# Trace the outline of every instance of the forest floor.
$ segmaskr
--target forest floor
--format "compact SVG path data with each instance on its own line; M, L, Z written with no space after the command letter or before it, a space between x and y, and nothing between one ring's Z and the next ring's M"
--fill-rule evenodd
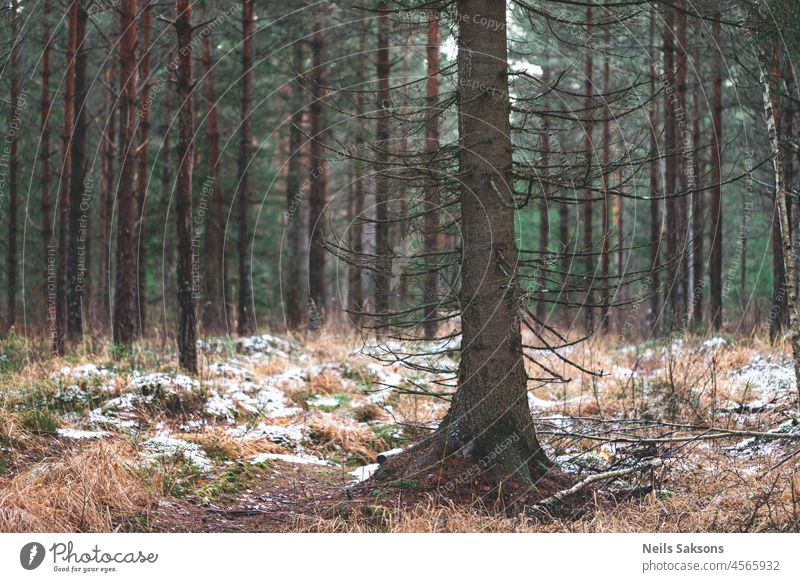
M405 448L434 428L447 410L446 395L454 389L458 339L411 343L389 342L390 350L368 345L354 336L286 337L266 334L253 337L200 341L202 369L195 379L176 372L176 354L152 345L141 346L130 360L114 359L106 347L66 359L45 356L45 348L14 337L0 344L0 531L780 531L800 531L800 418L793 372L785 345L772 346L758 338L702 337L629 345L607 336L557 351L536 351L535 360L566 377L564 382L530 386L529 402L542 441L559 471L574 483L610 470L624 473L618 477L600 480L577 495L528 513L504 505L501 497L472 478L458 480L458 487L428 486L435 475L387 482L372 478L379 453ZM589 375L565 364L564 357L603 375ZM530 363L530 376L542 376L541 367ZM441 371L426 371L434 361Z

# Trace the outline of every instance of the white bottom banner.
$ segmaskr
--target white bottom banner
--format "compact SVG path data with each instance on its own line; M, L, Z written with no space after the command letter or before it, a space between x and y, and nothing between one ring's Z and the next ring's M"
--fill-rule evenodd
M140 582L144 579L205 580L285 580L355 581L360 579L381 581L436 580L500 580L523 576L522 580L556 579L613 580L798 580L800 535L792 534L316 534L0 534L0 581L88 579Z

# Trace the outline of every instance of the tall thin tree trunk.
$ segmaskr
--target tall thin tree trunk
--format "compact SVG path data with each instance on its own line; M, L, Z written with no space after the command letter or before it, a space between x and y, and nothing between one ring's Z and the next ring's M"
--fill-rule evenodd
M389 81L390 69L389 42L389 8L387 2L381 0L378 4L378 38L376 72L378 87L377 99L376 152L376 180L375 203L376 218L375 231L375 290L376 334L380 336L385 334L388 328L392 251L390 243L389 200L389 183L386 173L388 171L389 121L391 114L391 102Z
M586 119L584 123L584 151L587 183L583 208L583 241L584 265L584 276L586 288L585 317L586 333L593 333L595 328L594 315L594 284L595 270L594 265L595 259L593 250L594 244L593 227L594 217L593 200L594 194L592 186L592 136L593 124L592 120L593 86L593 65L592 50L587 46L585 53L584 72L585 94L584 103L584 115ZM593 0L588 0L586 7L586 29L587 39L593 35L592 9Z
M323 56L324 41L322 33L322 17L319 10L315 10L314 19L314 28L311 41L312 57L311 86L312 92L312 100L309 107L311 126L311 136L310 153L311 161L308 223L309 235L309 249L308 272L310 304L309 325L310 329L319 329L322 324L326 301L325 276L324 225L325 219L323 214L326 202L326 179L327 171L324 153L325 145L325 132L323 128L323 102L326 91L324 85Z
M768 136L773 162L775 189L775 198L779 220L785 277L788 282L795 282L794 249L789 223L786 185L784 181L784 160L778 133L776 112L777 98L780 86L772 87L773 81L768 74L779 54L773 45L769 53L763 49L759 51L759 66ZM787 289L787 305L789 313L789 330L793 356L796 385L800 399L800 310L797 303L797 290L795 284L788 284Z
M52 302L56 289L54 256L51 248L54 230L51 191L51 171L50 116L52 104L49 85L51 68L50 58L51 46L51 27L50 23L51 5L51 0L45 0L43 6L43 18L44 22L41 79L41 142L40 146L41 158L40 183L41 193L40 203L42 218L42 244L44 252L43 290L45 294L46 318L48 325L52 325L55 321L55 314Z
M60 355L64 354L67 330L67 291L68 277L69 211L70 180L72 140L75 98L75 63L77 34L78 6L75 0L69 7L69 17L65 80L65 97L63 117L62 152L58 201L59 207L59 240L57 274L56 319L56 333L54 339L54 351Z
M658 153L658 133L656 129L658 117L656 94L656 85L655 52L654 46L655 38L655 8L651 8L649 24L649 97L650 151L649 176L650 198L650 258L651 262L650 271L650 302L648 323L652 334L657 333L660 320L661 303L660 298L660 279L661 263L660 259L661 239L661 204L658 180L659 169L657 157Z
M176 0L176 15L175 24L179 57L176 75L177 79L179 138L176 152L178 165L175 199L176 203L177 245L178 336L179 359L181 367L193 373L197 372L195 293L193 272L192 195L193 143L194 127L192 60L192 26L191 21L192 9L191 0Z
M687 237L689 212L688 206L689 200L686 194L688 183L686 140L684 136L689 135L686 120L687 59L686 46L687 41L686 26L686 14L684 10L684 0L676 0L675 17L676 34L675 87L678 102L674 111L676 147L676 187L680 194L676 201L677 239L679 263L676 267L677 277L675 288L676 308L675 312L676 322L682 325L688 320L689 273L688 266L689 242Z
M249 215L250 198L249 185L250 139L250 117L252 82L253 0L242 0L242 68L240 137L238 166L239 167L238 210L238 228L239 289L237 310L238 320L238 333L243 336L250 335L255 332L255 320L253 310L250 245L251 237Z
M111 277L112 271L111 234L112 222L111 211L114 192L114 163L116 147L116 123L117 115L115 90L117 60L112 57L106 65L104 76L107 89L105 109L105 122L102 140L102 174L103 180L98 208L98 293L97 306L98 322L101 328L105 332L111 319Z
M83 331L84 290L87 284L85 263L89 238L88 227L93 189L93 185L86 183L86 133L87 127L86 100L87 88L86 83L87 49L85 45L88 14L83 0L76 0L75 58L74 99L75 121L73 129L70 162L71 166L69 190L69 209L67 285L67 335L69 340L74 341L81 339Z
M4 150L7 145L9 173L8 182L8 196L9 200L8 213L9 225L7 255L8 283L7 310L7 325L9 329L15 328L16 320L17 298L18 291L17 274L18 266L17 262L18 198L17 184L18 180L18 139L21 127L13 135L9 132L6 136ZM19 36L20 28L18 23L19 19L17 0L12 0L10 8L11 12L11 83L11 124L19 122L21 102L20 98L19 77L19 45L22 40Z
M290 139L289 156L286 181L287 194L286 227L286 253L285 260L286 268L285 313L287 328L294 331L302 326L303 314L301 279L301 240L303 228L303 200L304 194L301 190L300 176L302 169L301 161L303 140L302 129L304 113L303 101L304 93L300 75L303 74L305 60L302 41L296 40L292 48L293 53L292 60L294 69L297 76L292 86Z
M114 305L113 338L116 344L129 348L135 336L134 307L133 303L136 278L135 245L134 235L135 221L135 204L134 181L136 166L136 141L134 132L136 108L136 86L137 78L135 49L137 32L136 27L137 0L122 0L121 9L119 50L120 56L120 87L119 108L120 112L119 151L121 157L117 196L118 220L117 224L116 273Z
M348 266L348 305L349 317L356 329L361 327L364 306L364 298L363 279L361 265L363 258L364 190L364 173L363 162L360 158L364 149L363 124L359 123L355 131L354 140L356 155L352 161L352 198L350 206L350 213L349 244L355 258ZM357 59L357 82L356 108L359 115L363 114L364 102L364 89L366 61L365 44L365 35L361 33L359 43L359 51Z
M543 178L540 182L541 188L541 198L539 212L540 221L539 228L539 247L541 259L540 274L538 284L540 292L536 307L537 318L539 322L544 322L546 315L546 298L545 289L547 285L550 257L549 250L550 227L549 210L549 191L550 141L550 134L549 115L544 115L542 119L543 127L541 142L541 161ZM543 57L543 67L542 80L546 96L550 80L549 52L546 46ZM549 100L545 99L543 108L547 109Z
M602 302L603 306L601 319L603 332L609 333L611 324L609 312L610 308L610 250L611 228L609 184L610 180L610 140L610 124L611 110L608 104L611 88L610 78L611 72L609 56L603 58L603 88L605 105L602 132L602 193L603 197L601 217L603 238L602 243L601 268L602 282ZM610 30L607 26L605 37L607 48L610 43Z
M425 148L430 169L424 194L426 205L426 212L424 220L424 237L425 269L423 295L423 301L431 304L426 310L423 326L426 339L431 340L436 337L438 329L438 261L436 255L441 249L439 242L440 237L439 196L438 189L439 177L435 172L436 163L435 159L439 149L439 102L440 34L439 30L440 22L437 14L430 10L428 14L426 54L427 58L426 95L426 113Z
M150 61L152 22L152 0L146 0L146 6L142 9L140 17L141 33L139 47L139 76L142 83L139 101L141 105L138 109L139 124L138 149L138 165L136 191L138 208L137 249L136 261L137 267L137 284L135 290L135 303L137 310L137 333L143 336L147 326L147 306L146 287L147 265L147 190L149 177L148 168L148 150L150 135L149 106L144 106L149 102L150 82Z
M721 124L722 118L722 57L720 48L715 48L712 65L712 102L711 145L710 149L712 190L709 220L710 254L710 315L712 326L715 331L720 329L723 317L722 294L722 243L721 172L722 163L720 143L722 130ZM716 10L713 16L712 27L712 38L714 47L719 47L720 37L720 11Z
M665 177L664 184L666 225L667 231L667 287L665 299L665 310L667 331L671 333L677 329L681 315L679 292L680 256L683 251L680 241L679 229L684 228L680 221L679 200L677 196L678 165L679 157L676 140L676 122L675 113L676 109L675 68L674 58L675 48L675 11L673 7L664 5L664 22L662 38L663 43L664 127L664 135Z
M212 53L209 35L204 35L203 40L203 52L202 56L205 86L205 98L207 114L208 146L208 155L207 166L208 178L212 181L210 194L209 211L206 219L204 244L205 258L203 262L205 266L205 296L202 308L204 326L207 332L216 333L227 330L224 285L224 258L223 254L224 220L222 192L220 181L222 159L219 150L219 134L216 98L212 65Z
M704 270L704 251L705 193L702 189L702 177L703 173L701 153L701 83L699 79L694 83L693 100L693 126L692 130L694 191L692 198L692 226L693 238L692 259L693 277L692 314L694 323L697 327L703 322Z

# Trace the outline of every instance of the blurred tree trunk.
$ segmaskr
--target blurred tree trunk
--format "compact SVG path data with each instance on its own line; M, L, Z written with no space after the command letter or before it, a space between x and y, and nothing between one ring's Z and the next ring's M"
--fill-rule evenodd
M311 41L312 57L311 81L312 85L312 99L309 109L311 128L310 156L311 160L308 225L309 253L308 270L310 307L309 324L310 329L320 329L324 315L326 300L325 277L324 222L324 211L326 203L327 172L325 156L325 131L323 127L323 102L326 94L323 66L323 57L324 41L322 33L323 24L321 11L315 8L314 19L314 28Z
M49 326L55 321L54 306L51 302L55 288L54 258L51 248L54 230L51 191L51 171L50 116L52 103L49 85L51 68L50 58L51 50L51 27L50 23L51 5L51 0L44 0L43 7L43 48L41 58L41 94L40 103L41 125L41 142L40 146L41 158L40 183L41 193L40 203L42 218L42 244L44 252L43 288L46 311L46 319Z
M657 129L658 117L658 103L656 98L655 37L655 8L651 8L649 23L649 101L650 147L649 154L650 220L650 301L648 326L653 334L657 334L661 320L660 281L661 262L660 258L662 215L661 210L662 204L659 190L658 135Z
M191 22L192 6L189 0L176 0L176 15L175 24L179 57L177 72L177 80L179 135L177 150L178 171L175 197L176 205L177 241L178 339L180 366L192 373L197 373L195 294L193 266L194 255L192 225L192 181L194 125L192 59L192 26Z
M710 316L713 330L718 331L721 327L723 315L722 306L722 243L721 177L722 165L720 144L722 128L722 61L721 48L715 48L712 63L712 104L711 145L710 149L711 163L711 179L712 183L711 202L709 221L710 252ZM712 30L713 47L719 47L720 37L720 13L718 8L713 15Z
M71 2L68 14L68 34L65 79L65 96L63 117L62 154L58 200L59 208L59 242L57 268L56 327L56 334L54 338L54 351L60 355L64 354L67 331L67 291L68 277L69 211L71 160L75 97L75 76L78 9L77 2Z
M202 58L205 86L205 100L207 115L208 144L207 179L212 181L210 194L209 211L206 218L204 244L205 255L204 266L204 288L205 294L202 310L204 326L207 333L217 334L228 331L225 300L223 243L224 244L224 207L220 181L222 161L219 150L219 134L216 96L212 64L212 53L209 35L204 35L203 40L203 49Z
M363 279L361 265L363 259L364 189L364 164L362 160L364 148L363 124L359 123L355 131L354 142L356 153L351 163L353 176L352 181L350 212L349 245L354 256L348 267L348 308L350 320L357 329L361 327L364 304L364 298ZM359 116L363 113L364 105L364 91L366 60L365 45L365 34L361 33L359 43L359 50L357 60L357 82L356 108Z
M593 199L594 195L591 177L592 173L593 87L593 50L587 46L585 51L584 72L585 94L584 103L584 151L587 183L583 205L583 241L584 265L584 278L586 287L585 314L585 322L586 332L590 334L594 332L595 326L593 305L595 301L594 288L595 264L593 229L594 216ZM588 0L586 7L586 37L591 39L593 32L592 0Z
M138 151L138 165L136 191L138 208L137 249L136 261L137 267L137 284L134 290L138 318L136 331L142 337L147 326L147 305L146 290L147 262L147 191L149 179L148 166L148 150L150 135L149 107L150 77L150 60L152 29L152 0L146 0L146 5L142 10L140 16L139 63L139 77L142 84L139 98L138 119L139 128Z
M96 305L97 322L102 330L106 333L111 315L110 287L111 273L111 210L113 202L115 169L114 164L116 145L116 97L115 93L116 79L116 59L112 56L106 64L104 72L104 81L107 88L104 110L105 122L103 128L101 151L102 181L98 210L98 285Z
M680 257L683 250L680 244L680 229L684 228L680 221L679 199L677 190L679 154L676 137L676 111L675 46L675 10L670 6L664 5L664 21L662 37L663 50L664 122L664 138L665 174L664 188L667 241L666 263L667 267L667 287L665 293L665 309L666 331L672 334L679 326L679 320L681 316L679 291Z
M7 133L3 149L7 146L9 171L8 182L8 195L9 199L8 216L9 223L7 255L8 283L7 310L7 328L11 329L15 327L18 289L17 276L18 266L17 262L18 198L17 186L18 178L18 143L20 127L16 134ZM10 94L11 99L10 108L10 125L20 114L19 59L19 46L21 42L17 0L12 0L10 7L11 15Z
M253 304L251 270L251 235L249 221L250 194L249 189L250 138L250 117L252 82L252 62L253 50L252 46L253 26L253 0L242 0L242 68L240 136L238 167L239 171L238 204L238 242L237 246L239 263L238 323L237 330L239 335L246 336L255 333L255 320L253 310Z
M392 250L390 246L389 197L389 183L386 173L388 171L389 123L392 108L389 83L390 67L389 42L390 37L388 2L378 1L378 38L376 72L378 87L377 101L376 152L375 164L376 178L375 206L376 212L375 239L375 292L376 334L381 337L387 332L389 321L389 299L391 274Z
M292 48L293 52L292 62L296 77L292 85L291 108L290 144L286 183L287 190L286 231L286 254L285 258L286 272L285 313L287 328L294 331L301 327L303 318L301 271L301 241L303 222L302 216L303 196L300 177L302 169L301 160L303 140L302 128L304 113L303 101L304 93L301 78L305 61L302 41L296 40Z
M425 133L425 147L428 164L430 168L424 194L426 205L426 212L424 220L424 236L425 270L423 296L423 302L431 305L425 310L423 327L426 339L431 340L436 337L438 330L438 311L437 306L439 298L438 281L438 259L436 254L442 250L440 242L439 190L438 185L440 179L436 172L436 159L439 149L439 104L440 34L439 29L440 23L437 13L428 12L426 54L427 58L426 101L427 115Z
M610 250L611 226L609 185L610 181L610 149L611 145L610 130L610 122L611 110L608 103L611 87L610 77L611 73L610 64L610 58L606 56L603 60L603 89L605 106L603 110L602 143L601 147L602 155L602 207L601 211L602 233L602 249L601 262L602 314L601 318L603 333L609 333L611 324L609 312L611 295L610 280ZM610 46L610 30L607 26L605 36L606 47Z
M704 253L705 193L702 189L702 177L703 173L701 153L701 105L702 91L701 81L697 79L693 87L693 119L692 136L693 154L692 159L695 191L692 196L692 260L693 278L692 315L695 326L699 327L703 320L704 273L705 261Z

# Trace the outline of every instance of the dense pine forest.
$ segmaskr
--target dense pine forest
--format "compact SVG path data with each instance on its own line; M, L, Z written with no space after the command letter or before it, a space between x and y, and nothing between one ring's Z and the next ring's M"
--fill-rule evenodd
M793 0L501 0L305 1L2 0L0 12L0 531L799 531L798 461L800 380L800 85L800 6Z

